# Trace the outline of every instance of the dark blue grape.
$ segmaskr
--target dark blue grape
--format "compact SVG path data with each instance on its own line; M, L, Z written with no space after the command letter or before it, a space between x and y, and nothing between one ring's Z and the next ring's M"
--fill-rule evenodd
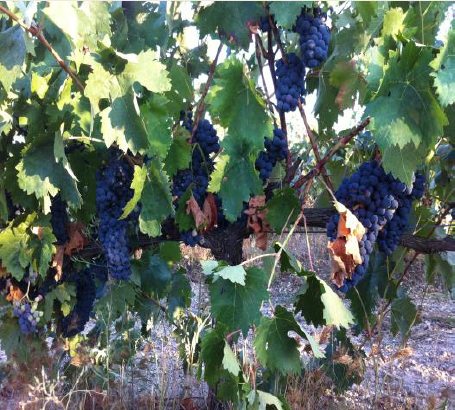
M286 64L282 58L276 62L277 90L276 96L277 100L277 108L285 112L291 111L295 111L297 104L297 100L306 94L304 83L305 68L300 59L295 53L290 53L286 55Z
M58 245L62 245L67 242L69 238L67 229L68 225L68 216L67 211L66 204L61 198L60 193L51 199L51 224L53 233L57 240L56 243Z
M287 158L288 148L284 132L279 128L275 128L273 132L273 138L271 139L265 137L264 140L265 151L261 151L255 163L255 168L259 171L259 175L265 185L267 179L271 177L272 170L278 161L281 161Z

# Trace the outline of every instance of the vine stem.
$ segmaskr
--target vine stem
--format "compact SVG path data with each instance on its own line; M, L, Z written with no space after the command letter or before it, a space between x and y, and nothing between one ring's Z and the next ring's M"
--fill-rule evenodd
M268 253L264 254L258 255L242 262L240 265L241 266L245 265L253 261L267 257L274 256L276 256L276 253Z
M261 54L259 46L259 41L262 45L262 42L259 35L255 33L255 43L256 53L255 53L258 64L259 69L264 87L264 89L268 105L269 110L271 113L273 118L274 111L273 113L273 104L271 103L266 82L264 75Z
M335 153L340 149L345 146L348 142L362 131L370 122L370 117L367 117L361 124L354 129L348 134L340 139L337 144L333 146L329 152L323 157L321 161L317 163L315 167L308 173L305 175L300 177L294 185L294 190L299 188L308 181L320 174L322 168Z
M55 50L51 46L44 36L42 32L42 24L39 28L33 21L30 27L21 22L17 16L6 8L0 5L0 12L1 12L9 16L13 20L19 24L22 28L38 38L53 56L61 68L66 71L73 80L82 93L84 93L84 87L76 75L68 66Z
M215 57L210 67L209 75L206 83L201 97L199 101L194 124L191 136L190 143L191 144L201 118L204 108L204 102L213 79L216 68L217 62L223 46L221 40Z
M298 100L298 105L299 111L303 120L308 137L310 141L311 146L317 161L319 163L321 162L321 158L317 144L313 133L309 125L302 103L300 97ZM332 192L333 190L333 186L325 168L321 166L321 173L326 183Z

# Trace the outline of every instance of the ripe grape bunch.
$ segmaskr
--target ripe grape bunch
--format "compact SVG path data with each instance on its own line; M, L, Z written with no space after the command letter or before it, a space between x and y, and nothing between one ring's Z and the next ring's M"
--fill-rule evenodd
M326 13L323 13L320 8L314 8L312 11L307 8L303 8L301 14L297 19L293 30L300 35L300 43L302 59L306 67L313 68L321 64L327 59L328 51L328 47L331 37L330 30L325 23L327 17Z
M262 32L266 32L270 30L271 30L271 28L268 15L266 15L261 17L260 16L259 27ZM271 15L272 20L275 21L274 16L275 15Z
M277 162L283 160L287 157L288 149L284 133L281 128L275 128L273 132L273 138L271 139L264 137L264 141L265 151L261 151L255 163L255 168L259 171L259 175L265 185L268 178L270 178L273 168Z
M19 318L19 324L21 330L23 334L32 333L38 331L37 326L44 314L42 311L37 310L38 306L38 302L42 300L42 296L39 296L31 303L27 301L23 303L19 301L14 301L14 308L13 312L14 316Z
M123 213L123 209L134 193L130 187L133 176L133 168L124 160L113 157L105 167L97 172L96 181L96 200L97 210L100 217L99 232L99 238L103 248L110 274L114 279L125 280L129 278L131 273L130 256L127 233L128 221L134 220L138 217L137 212L132 212L127 219L118 220Z
M64 337L72 337L84 330L85 325L88 321L91 313L96 296L96 288L92 272L88 269L78 272L75 278L76 284L77 301L74 307L68 315L62 319L62 333Z
M369 256L377 239L384 241L390 251L395 249L407 223L407 217L411 206L412 198L417 198L423 194L424 179L420 176L416 176L415 191L410 189L390 174L386 174L383 168L375 160L363 164L348 178L344 179L335 194L336 199L349 208L365 228L366 232L359 243L359 248L363 264L357 265L350 279L345 279L344 283L339 290L345 292L360 281L368 269ZM339 219L339 214L332 216L327 225L327 235L332 242L337 238L337 227ZM379 243L380 251L386 251L386 245ZM400 222L392 223L395 218ZM385 239L384 235L391 235Z
M172 194L178 198L182 196L192 183L192 195L201 207L205 199L209 181L209 176L214 168L214 162L210 155L220 150L219 140L215 128L208 120L202 119L199 123L192 139L193 150L192 155L191 167L184 170L180 170L173 178ZM202 237L192 231L181 232L181 240L186 244L190 246L194 246L201 242ZM182 125L192 134L194 124L192 112L185 113L184 109L180 113L180 118Z
M61 198L60 193L51 199L51 224L53 233L57 240L56 243L58 245L62 245L67 242L69 238L67 229L68 221L68 216L67 211L66 204Z
M277 109L286 112L295 111L297 105L298 99L306 94L304 82L305 68L300 58L294 53L289 53L286 57L286 63L282 58L276 62L276 68L277 82L276 87Z

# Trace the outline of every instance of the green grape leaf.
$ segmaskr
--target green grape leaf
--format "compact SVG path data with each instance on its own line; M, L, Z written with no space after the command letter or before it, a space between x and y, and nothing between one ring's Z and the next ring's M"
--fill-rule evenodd
M71 297L76 297L76 289L74 284L70 283L64 283L57 286L45 295L44 300L44 306L42 323L47 323L51 319L54 307L54 301L57 300L62 304L71 300ZM72 306L69 303L68 306Z
M26 46L24 40L23 29L18 25L16 25L0 33L0 80L6 92L9 92L12 85L21 74L22 66L24 62L26 54Z
M173 176L180 170L189 168L191 161L191 154L192 150L191 146L188 142L192 135L183 127L178 127L174 133L174 136L172 140L171 145L166 158L164 168L168 175Z
M195 222L192 214L188 214L186 210L187 206L187 202L191 198L192 194L192 185L190 185L184 194L179 198L178 203L178 209L175 215L175 221L177 224L180 232L183 232L192 229L196 228Z
M401 32L405 31L405 24L403 24L405 19L405 14L401 8L392 8L384 14L383 22L382 37L391 36L396 37Z
M275 252L279 252L282 248L280 259L280 265L283 272L293 272L297 274L301 274L302 270L302 265L292 252L284 248L280 242L276 242L274 245Z
M172 130L172 121L167 110L168 99L155 93L153 97L148 98L146 103L141 106L141 116L143 120L149 137L148 140L149 150L148 152L149 156L157 155L160 158L165 159L172 141L171 128Z
M293 224L296 220L300 212L301 206L299 198L295 194L295 190L289 187L286 187L281 190L275 190L273 198L267 202L267 207L268 213L266 219L266 221L270 223L271 228L276 232L280 233L285 228L286 224Z
M29 236L26 231L30 225L30 221L28 220L20 224L16 227L14 229L10 228L5 229L0 232L0 258L2 266L6 269L8 273L18 280L22 280L25 273L25 268L30 264L32 249L28 249L27 246Z
M231 281L232 283L236 283L242 286L245 286L245 278L247 273L242 265L228 266L223 266L222 264L220 268L215 268L212 272L216 277L220 277L223 279Z
M201 8L196 17L196 22L199 29L201 38L207 35L217 36L222 36L228 39L231 35L235 42L247 51L251 39L248 24L248 23L258 21L260 16L265 13L259 3L253 2L233 1L231 2L215 2L208 6Z
M222 368L222 364L224 355L225 341L224 335L226 331L224 327L218 324L217 327L203 337L201 343L201 358L205 365L204 370L204 378L210 387L214 388L219 379Z
M194 99L194 91L191 79L186 69L183 67L174 63L171 68L169 74L172 85L171 89L164 94L168 100L167 109L176 119L180 119L180 111L189 105L187 104Z
M372 1L358 1L353 4L353 5L358 11L361 16L365 26L369 25L373 17L376 16L378 8L378 2Z
M138 114L136 108L135 97L131 89L125 96L116 98L112 103L110 107L105 108L100 114L101 118L101 129L107 148L116 143L121 150L125 152L129 149L134 154L147 150L149 143L149 136L143 120Z
M134 174L133 179L130 186L134 191L133 197L129 200L127 204L125 205L123 213L119 219L124 219L133 211L141 197L144 187L145 182L147 175L147 169L144 165L140 167L136 165L134 167Z
M283 374L300 374L302 365L301 364L297 340L287 335L292 330L302 337L308 340L312 348L314 356L318 358L324 357L323 353L313 338L304 331L296 321L293 315L281 306L277 306L275 310L275 314L273 318L262 317L261 322L257 330L254 345L257 357L263 366L273 371L277 371Z
M263 391L257 390L252 390L248 395L248 402L251 408L259 410L265 410L271 407L266 406L274 406L278 410L283 410L287 408L283 404L279 398L269 393Z
M263 300L268 299L267 284L267 278L263 270L257 267L247 268L244 286L227 279L219 278L210 284L211 310L214 317L221 323L227 327L227 331L234 331L240 328L245 336L248 332L250 326L258 324L261 316L260 310Z
M238 361L237 358L227 342L225 342L225 344L223 354L222 367L233 375L237 377L241 369Z
M26 363L34 359L36 360L36 356L32 356L31 352L35 355L39 356L42 349L42 341L38 338L29 338L28 335L22 333L17 318L13 318L3 319L0 326L0 338L2 350L3 350L9 358L13 359L19 363Z
M160 257L171 265L171 266L180 261L182 254L180 248L179 242L175 241L168 241L160 243L159 249L160 247L159 253Z
M254 168L251 158L245 153L239 152L238 155L233 154L232 156L224 155L224 160L228 161L223 163L224 167L217 167L211 177L220 182L219 196L222 198L222 206L224 214L229 221L234 222L242 212L243 207L243 203L249 201L250 196L260 195L262 192L262 184Z
M317 326L322 325L348 328L354 321L352 314L345 306L337 294L335 294L331 288L326 282L314 275L304 276L305 282L297 296L295 307L296 313L301 312L307 322Z
M452 28L449 32L447 42L442 48L437 56L430 64L430 65L436 72L430 74L434 77L434 84L436 88L441 106L446 107L455 102L455 28Z
M159 168L158 161L153 161L149 169L149 180L146 181L142 192L142 209L139 218L139 227L141 231L153 237L161 235L161 223L169 216L174 216L174 211L168 178L165 172Z
M132 281L120 281L111 283L109 291L99 302L99 306L108 311L109 313L109 317L113 320L118 317L122 315L127 311L128 307L133 306L136 298L136 292L134 285ZM131 267L134 269L134 266Z
M352 108L354 105L358 95L361 101L364 97L366 89L366 82L362 73L358 71L354 62L340 61L334 67L330 74L330 84L339 89L335 102L338 106L340 110L344 110L348 108Z
M162 260L158 255L154 254L150 251L146 251L142 253L141 260L132 262L132 271L136 273L141 279L141 287L144 292L162 297L165 290L171 280L171 273L167 264L166 261Z
M391 305L391 330L393 335L396 335L399 331L403 340L407 336L411 328L416 324L420 322L420 320L418 316L418 312L416 307L409 297L404 295L399 298L394 300Z
M36 235L30 236L27 247L33 250L32 257L34 264L38 267L38 272L43 278L46 276L49 269L49 265L52 260L52 257L55 252L55 247L53 244L56 240L51 228L50 224L47 226L40 226L40 236Z
M422 2L412 3L412 9L413 13L407 18L410 20L408 24L417 28L417 30L413 37L415 38L418 43L433 46L440 26L446 15L447 10L450 6L452 2L445 2L441 1L437 2L429 1L420 1Z
M45 197L54 196L60 191L63 200L67 201L73 207L78 208L82 203L82 198L78 190L75 178L67 170L62 162L57 162L54 153L54 140L46 137L41 138L37 137L31 145L26 148L23 158L16 167L19 186L23 190L28 194L34 194L38 199Z
M445 115L431 91L430 86L430 70L431 52L424 48L420 48L410 41L404 48L401 57L396 53L389 59L381 85L374 99L366 105L365 116L369 115L371 119L370 128L373 133L382 153L389 149L395 151L398 146L401 150L411 142L417 147L422 143L429 147L434 145L438 137L442 135L443 126L448 122Z
M312 1L297 1L289 2L277 1L273 1L270 5L270 14L274 14L274 18L275 18L278 26L291 30L295 23L297 18L300 14L302 8L307 7L311 8L313 3Z
M267 111L266 104L256 91L254 81L245 75L244 66L239 60L231 57L217 67L213 84L207 97L211 117L219 120L220 125L228 129L229 136L221 142L226 148L228 154L240 151L251 153L263 149L264 137L271 134L271 123Z
M184 274L184 270L180 270L172 275L171 285L168 297L168 316L170 320L174 319L185 312L186 309L190 307L191 303L191 298L192 294L190 282Z
M95 114L99 112L99 104L100 100L109 98L111 86L112 86L111 81L112 76L110 72L106 71L101 65L95 64L92 66L92 70L88 77L86 84L84 93L91 103L92 108Z

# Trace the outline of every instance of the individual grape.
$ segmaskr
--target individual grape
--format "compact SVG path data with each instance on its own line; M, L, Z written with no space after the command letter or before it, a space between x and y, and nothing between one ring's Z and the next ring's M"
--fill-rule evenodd
M303 62L306 67L313 68L321 64L327 59L328 51L328 46L331 38L330 29L325 23L327 17L326 13L323 13L320 8L315 8L311 9L304 7L297 19L293 30L300 35L299 43L300 41L301 54Z
M133 168L126 161L112 158L106 166L97 172L96 191L96 201L98 214L100 218L99 229L99 238L103 248L110 274L114 279L126 280L130 277L131 271L127 232L128 222L137 219L139 213L135 212L131 213L127 219L119 220L125 206L132 197L134 192L130 187L133 176Z
M66 204L61 198L60 193L51 199L51 222L53 233L57 240L56 243L58 245L62 245L67 242L69 238L67 229L68 223L68 218Z
M61 320L62 333L64 337L72 337L84 330L86 324L89 320L91 312L93 308L93 304L96 297L96 287L94 281L92 270L86 269L78 273L72 280L76 282L76 296L77 300L75 306L67 316L63 317L62 322Z
M273 168L277 162L286 159L288 151L287 143L286 141L284 132L279 128L275 128L273 132L273 138L271 139L264 137L264 141L265 151L260 152L254 166L259 171L259 175L265 185L265 182L270 178Z
M306 94L304 82L305 68L300 58L294 53L287 54L286 64L282 58L276 62L276 75L277 77L276 86L277 109L285 112L295 111L299 99Z

